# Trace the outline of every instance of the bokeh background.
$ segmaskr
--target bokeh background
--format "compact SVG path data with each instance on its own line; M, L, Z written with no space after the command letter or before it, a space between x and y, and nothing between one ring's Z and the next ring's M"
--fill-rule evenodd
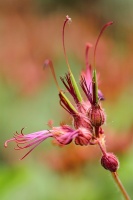
M62 121L71 123L71 119L65 111L59 106L58 92L49 69L43 70L43 63L46 58L52 59L60 83L59 76L63 76L67 69L62 48L62 27L66 14L72 18L73 23L66 27L66 47L69 60L74 75L78 79L81 70L85 69L85 46L86 42L90 42L94 44L101 28L106 22L113 20L116 23L105 31L100 41L97 51L96 64L97 62L97 70L100 74L100 87L105 96L106 101L102 104L106 111L107 115L107 122L104 127L106 135L107 149L117 155L120 161L119 175L130 196L133 198L133 159L132 155L133 149L133 57L133 0L103 0L99 1L87 0L80 1L60 0L1 0L0 3L0 139L0 196L1 200L62 200L74 199L79 200L101 200L105 199L114 200L122 199L121 195L113 181L109 172L103 169L100 165L100 155L98 147L80 147L72 145L61 148L52 144L50 140L43 143L22 161L19 160L27 151L14 151L14 144L10 144L6 150L3 146L6 139L11 138L16 130L19 131L26 126L24 132L28 133L46 129L48 120L53 119L55 127ZM93 54L89 53L92 59Z

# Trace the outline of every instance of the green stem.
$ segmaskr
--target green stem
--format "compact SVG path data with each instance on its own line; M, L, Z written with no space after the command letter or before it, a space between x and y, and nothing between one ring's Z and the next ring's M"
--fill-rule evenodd
M115 181L115 182L119 188L125 200L130 200L130 198L127 193L121 181L120 180L118 175L117 172L111 172L112 175Z

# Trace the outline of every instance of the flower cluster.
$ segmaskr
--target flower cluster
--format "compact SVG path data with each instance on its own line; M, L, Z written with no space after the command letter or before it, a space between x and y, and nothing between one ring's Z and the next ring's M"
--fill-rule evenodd
M102 166L106 169L112 171L116 171L118 167L118 163L117 159L114 155L110 153L106 153L104 138L104 132L102 126L105 122L106 119L104 111L101 106L101 101L105 99L102 93L98 88L98 83L96 71L95 66L95 61L97 45L102 34L106 27L111 26L112 22L107 23L102 29L99 35L95 45L94 52L94 67L93 71L91 65L89 62L88 55L89 51L92 46L90 43L87 43L85 52L86 58L86 69L81 74L79 82L80 85L85 97L85 99L82 97L70 67L67 57L65 47L64 36L66 23L72 20L67 15L64 23L62 35L63 41L63 48L66 61L68 68L68 72L64 77L60 77L61 80L66 89L73 98L74 103L71 103L65 94L60 88L57 81L53 65L51 60L46 60L44 64L45 66L49 66L51 70L57 87L59 92L60 105L71 115L72 119L72 126L66 125L61 125L58 127L53 127L53 125L50 126L50 130L44 130L29 134L25 135L23 133L23 128L20 133L16 132L13 138L6 141L4 146L7 147L8 142L15 141L17 146L15 149L20 149L30 148L27 154L22 157L22 159L27 156L30 152L42 142L48 138L53 138L55 143L59 145L67 145L73 141L77 145L91 145L98 144L101 150L103 155L101 161Z

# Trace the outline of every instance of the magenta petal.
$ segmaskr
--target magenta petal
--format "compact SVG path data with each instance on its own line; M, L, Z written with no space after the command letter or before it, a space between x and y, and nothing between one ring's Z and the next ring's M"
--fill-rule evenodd
M27 148L32 147L26 154L22 159L25 157L35 148L41 143L45 140L50 137L53 137L53 133L52 132L54 131L50 130L52 131L47 130L43 130L41 131L40 131L32 133L25 135L22 133L22 130L20 134L17 133L17 131L14 135L14 138L10 139L5 142L5 146L6 148L8 143L13 141L16 142L16 146L15 150L19 150Z
M66 145L72 142L73 138L75 138L78 134L78 130L75 131L67 132L66 133L55 136L56 140L60 143L58 144L65 145Z

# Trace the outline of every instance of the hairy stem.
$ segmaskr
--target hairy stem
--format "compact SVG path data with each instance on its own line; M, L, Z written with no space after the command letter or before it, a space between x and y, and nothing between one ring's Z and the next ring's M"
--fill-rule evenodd
M111 172L111 173L113 177L115 182L119 188L125 200L130 200L130 198L127 193L121 181L120 180L118 175L117 172Z

